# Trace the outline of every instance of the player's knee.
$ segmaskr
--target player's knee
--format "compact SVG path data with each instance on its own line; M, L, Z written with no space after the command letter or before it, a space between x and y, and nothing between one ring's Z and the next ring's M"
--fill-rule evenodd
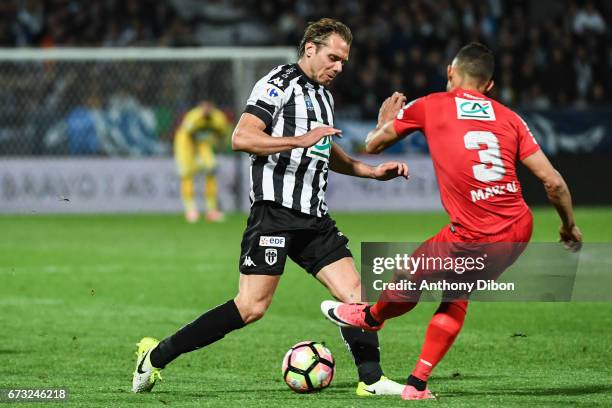
M255 303L249 307L246 315L246 319L244 319L246 325L247 324L252 323L261 319L265 314L267 310L267 305L260 303Z
M236 303L241 316L245 324L249 324L259 320L264 316L267 310L268 306L267 302L248 301L244 302L237 298Z
M459 316L467 314L468 300L455 300L450 302L442 302L436 311L436 313L442 313L449 314L455 316Z

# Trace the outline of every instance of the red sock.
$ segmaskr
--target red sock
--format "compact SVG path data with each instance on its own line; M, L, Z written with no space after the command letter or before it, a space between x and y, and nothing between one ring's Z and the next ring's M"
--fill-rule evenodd
M381 323L388 319L403 315L415 307L420 297L420 293L415 296L414 294L409 294L405 291L397 290L386 290L382 291L377 303L370 307L370 315L377 321Z
M412 373L413 376L423 381L427 381L432 371L441 360L452 345L463 325L468 303L467 301L442 302L431 320L427 329L424 343L417 363Z
M376 322L382 323L386 320L392 318L403 315L415 307L418 304L415 302L406 302L384 301L380 300L370 308L370 313Z

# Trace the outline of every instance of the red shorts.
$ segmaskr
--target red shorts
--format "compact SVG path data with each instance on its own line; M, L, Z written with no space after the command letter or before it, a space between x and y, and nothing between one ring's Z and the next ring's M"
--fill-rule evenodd
M450 283L473 282L480 280L496 280L507 268L511 266L522 253L527 246L532 234L533 220L531 213L527 212L508 227L497 234L489 236L483 236L477 240L464 238L459 229L449 225L422 244L411 254L411 258L420 261L419 266L407 273L403 272L395 275L394 280L407 279L416 282L419 289L422 281L432 282L443 280ZM412 291L394 291L382 293L385 301L417 301L420 297L420 290ZM468 298L470 293L460 292L445 292L443 296L445 301Z
M527 211L524 215L518 218L509 226L505 229L494 235L482 236L477 239L469 239L461 237L461 228L454 227L450 225L443 228L435 235L424 243L435 242L467 242L490 243L503 242L528 243L532 235L533 223L533 218L531 212Z

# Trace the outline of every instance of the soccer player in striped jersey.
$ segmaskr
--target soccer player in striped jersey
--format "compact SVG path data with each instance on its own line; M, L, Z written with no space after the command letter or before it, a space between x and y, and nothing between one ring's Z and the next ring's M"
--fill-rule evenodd
M288 257L327 287L332 295L343 302L360 301L361 283L346 238L329 215L325 199L329 170L358 177L387 180L399 177L408 178L408 168L404 163L389 162L373 167L349 157L332 139L342 131L334 127L334 101L327 87L340 72L348 59L352 36L348 27L336 20L324 18L308 25L299 48L298 63L278 66L257 82L232 137L232 149L249 153L251 158L251 210L241 244L239 289L236 297L208 311L172 335L160 342L150 337L143 338L139 344L136 370L133 379L133 392L148 391L153 387L161 369L180 355L206 346L222 338L230 332L262 318L271 302ZM340 331L354 358L359 378L356 394L362 396L400 394L403 386L386 378L381 368L377 333L348 328Z
M447 91L430 94L404 105L405 97L398 93L387 99L380 110L379 123L366 140L368 152L379 153L415 130L422 130L428 143L444 207L452 222L414 251L413 256L427 258L457 258L474 253L483 255L481 248L486 248L485 275L495 279L518 258L532 236L532 215L522 196L516 173L516 162L520 161L541 180L561 219L560 239L568 250L577 251L581 248L582 236L575 222L570 192L563 178L553 167L539 147L527 125L516 113L485 95L493 86L494 56L487 47L478 43L471 43L462 48L447 69L448 80ZM468 305L469 293L459 293L442 302L429 323L420 356L402 394L402 398L410 400L435 398L426 385L433 370L453 344L463 325ZM359 327L366 330L380 330L385 320L410 312L418 302L421 292L384 291L375 306L324 301L320 308L329 320L342 327ZM420 267L410 273L421 279L434 276L440 271Z

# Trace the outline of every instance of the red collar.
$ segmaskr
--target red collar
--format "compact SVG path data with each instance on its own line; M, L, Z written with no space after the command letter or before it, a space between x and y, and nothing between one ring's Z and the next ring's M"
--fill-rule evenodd
M473 90L467 90L460 88L458 88L451 92L451 93L456 96L469 99L488 99L485 95L477 91Z

